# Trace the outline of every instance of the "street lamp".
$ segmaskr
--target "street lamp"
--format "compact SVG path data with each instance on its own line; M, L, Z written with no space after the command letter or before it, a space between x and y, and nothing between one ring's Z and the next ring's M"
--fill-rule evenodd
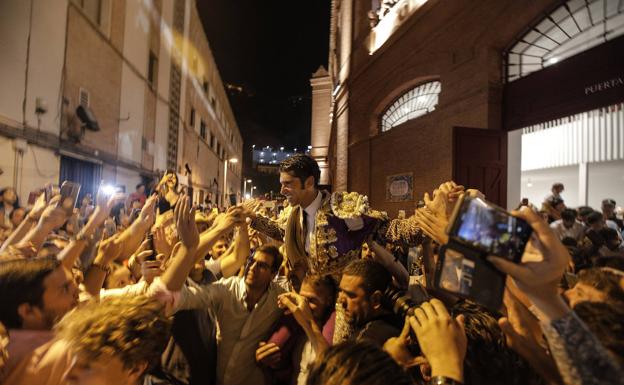
M256 190L256 186L252 186L251 189L251 195L250 193L251 198L253 198L254 190Z
M227 187L227 176L228 162L234 163L234 164L238 162L238 158L232 157L234 158L226 159L224 162L224 173L223 192L223 197L224 195L223 203L224 208L226 205L228 192Z
M246 199L250 199L246 196L248 195L246 189L247 183L252 183L252 180L250 179L245 179L244 182L243 195L245 198Z

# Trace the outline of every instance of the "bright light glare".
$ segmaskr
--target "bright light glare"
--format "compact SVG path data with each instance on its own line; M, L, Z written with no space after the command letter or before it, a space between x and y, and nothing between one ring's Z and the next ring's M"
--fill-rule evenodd
M246 194L245 195L245 199L250 199L251 197L252 196L248 193Z
M548 62L550 64L554 64L558 62L559 61L557 57L553 57L549 59Z
M105 185L101 187L103 193L107 195L111 195L115 193L115 186L111 185Z

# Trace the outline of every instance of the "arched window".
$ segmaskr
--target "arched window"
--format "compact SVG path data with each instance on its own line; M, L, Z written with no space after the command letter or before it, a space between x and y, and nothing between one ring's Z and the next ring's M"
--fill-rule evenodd
M624 34L624 0L567 0L535 25L530 26L529 30L523 36L516 40L506 52L506 75L507 81L513 81L596 46L602 43Z
M383 113L381 121L381 128L382 132L387 131L394 127L407 121L424 115L434 110L438 103L438 96L441 90L441 84L438 80L422 84L408 91L402 95Z

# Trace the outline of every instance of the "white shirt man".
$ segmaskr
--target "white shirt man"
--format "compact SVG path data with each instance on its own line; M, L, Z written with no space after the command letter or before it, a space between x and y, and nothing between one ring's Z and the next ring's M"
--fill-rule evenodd
M579 242L582 240L586 229L584 225L580 222L576 220L569 222L560 219L551 223L550 226L556 234L560 240L567 237L572 238Z

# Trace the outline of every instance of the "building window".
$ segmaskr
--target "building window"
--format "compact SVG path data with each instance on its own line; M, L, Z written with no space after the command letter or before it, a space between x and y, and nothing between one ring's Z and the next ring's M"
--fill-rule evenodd
M210 102L213 109L214 110L216 110L216 101L213 95L212 97L211 95Z
M203 87L204 93L208 94L209 90L209 84L207 80L204 80L203 83Z
M149 51L148 69L148 73L147 75L148 81L151 85L155 86L155 82L157 71L157 66L158 60L156 56L153 52Z
M194 108L191 108L189 121L189 125L193 128L195 128L195 112Z
M205 141L207 138L207 134L206 125L204 121L202 120L200 120L200 135Z
M409 120L414 119L433 111L438 103L438 96L441 90L441 84L438 80L422 84L408 91L402 95L389 107L385 111L382 115L381 124L381 130L384 132Z
M214 150L215 144L215 136L211 131L210 136L210 148Z
M606 42L624 34L624 8L622 1L612 0L589 0L585 1L569 0L559 6L551 13L532 26L520 37L515 40L505 52L506 66L506 81L513 81Z
M220 156L221 152L221 146L219 142L217 140L217 151L216 151L219 156Z

